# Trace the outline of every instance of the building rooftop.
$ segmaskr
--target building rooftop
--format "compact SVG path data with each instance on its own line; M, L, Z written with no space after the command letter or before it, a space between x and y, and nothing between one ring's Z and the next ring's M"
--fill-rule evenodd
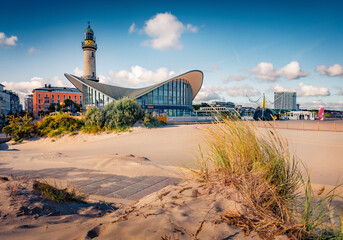
M47 85L47 83L44 87L40 88L33 89L33 94L36 91L53 92L68 92L77 93L81 93L77 88L61 87L56 87L49 85L51 84Z

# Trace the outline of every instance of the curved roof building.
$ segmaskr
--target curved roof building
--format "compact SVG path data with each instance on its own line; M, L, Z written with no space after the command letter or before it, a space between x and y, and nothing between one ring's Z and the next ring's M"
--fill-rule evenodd
M81 43L84 51L84 66L85 72L83 77L79 77L71 74L65 74L66 78L83 94L84 106L93 106L102 107L111 102L124 97L134 98L141 104L142 108L147 109L147 111L170 116L181 116L185 114L189 114L193 110L192 106L192 102L202 86L203 80L203 74L201 71L197 70L190 71L162 82L148 87L138 88L126 88L99 83L99 81L95 74L95 53L97 49L93 30L88 26L85 33L85 41Z

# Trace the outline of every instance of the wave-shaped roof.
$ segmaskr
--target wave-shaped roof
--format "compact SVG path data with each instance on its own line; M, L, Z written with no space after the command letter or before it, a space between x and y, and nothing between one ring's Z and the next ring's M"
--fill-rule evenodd
M201 70L197 70L190 71L157 84L148 87L133 89L135 88L126 88L105 84L100 83L90 80L78 77L74 75L69 74L65 74L66 78L77 88L83 93L83 84L93 88L111 97L116 100L125 97L133 98L137 98L163 85L168 82L178 79L183 79L187 80L190 84L193 94L193 100L201 88L203 81L203 74Z

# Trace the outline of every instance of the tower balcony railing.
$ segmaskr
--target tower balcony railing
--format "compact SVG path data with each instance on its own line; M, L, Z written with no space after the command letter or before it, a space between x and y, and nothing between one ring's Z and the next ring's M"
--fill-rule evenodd
M83 40L81 43L82 48L83 47L85 46L86 47L90 47L97 48L97 44L95 43L91 45L90 44L86 44Z

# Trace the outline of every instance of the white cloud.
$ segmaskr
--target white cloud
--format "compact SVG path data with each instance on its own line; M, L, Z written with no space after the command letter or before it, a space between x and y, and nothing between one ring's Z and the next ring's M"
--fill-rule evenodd
M228 77L222 77L222 80L224 83L238 81L242 81L246 79L247 79L247 77L242 75L232 75Z
M242 96L243 97L248 96L248 97L260 95L260 91L257 89L247 84L241 85L237 84L237 85L233 87L229 87L227 91L226 90L227 95L234 97Z
M79 76L83 76L83 70L78 67L76 67L75 69L74 67L73 73L74 75Z
M26 51L30 54L34 53L35 51L36 53L36 49L33 47L30 48Z
M334 64L333 66L327 67L324 65L320 65L316 67L316 71L319 72L320 72L321 75L324 75L332 77L337 76L343 77L343 67L339 64Z
M193 33L197 33L199 28L198 27L191 24L187 24L186 28L187 30L188 31Z
M309 85L305 85L306 84L302 83L303 82L299 83L299 87L300 87L298 91L297 92L297 96L307 97L312 96L329 96L330 94L330 92L328 88L322 87L313 86Z
M337 95L343 95L343 88L339 86L335 86L335 89L336 87L338 91Z
M328 96L331 94L330 93L329 89L324 87L320 87L309 85L305 85L303 82L299 83L299 87L298 89L292 88L286 88L280 85L276 84L271 86L270 89L271 90L274 92L296 92L298 97L313 97L324 96Z
M29 80L30 81L12 82L5 82L7 81L0 83L5 86L5 89L11 90L19 95L20 99L23 104L23 100L28 94L32 94L32 90L37 88L44 87L45 84L51 84L51 86L62 87L66 86L71 87L73 86L68 82L63 81L61 80L56 76L49 79L44 79L40 77L34 77Z
M1 32L0 33L0 46L15 46L17 41L18 41L18 37L16 36L6 37L5 33Z
M132 66L130 71L126 70L121 70L117 72L111 71L107 77L103 75L99 76L101 82L104 83L111 84L124 87L141 86L146 86L150 84L159 83L163 81L167 80L177 75L175 71L168 71L168 69L164 67L159 68L155 71L148 70L140 66L136 65Z
M183 47L180 41L181 35L186 31L193 33L197 33L198 29L199 28L191 24L187 24L186 26L181 22L175 16L170 13L166 12L167 13L161 13L157 14L144 23L146 24L143 29L143 32L148 35L151 39L143 42L142 45L151 47L152 48L160 50L179 50ZM134 22L129 29L129 33L136 32L142 32L136 28Z
M271 84L270 90L274 92L296 92L296 89L292 88L286 88L278 84L273 84L272 86Z
M194 102L205 102L217 100L222 100L222 98L218 93L214 92L208 92L205 90L203 90L199 92L194 100Z
M128 33L132 33L137 32L137 29L135 23L132 23L129 28Z
M305 102L300 102L300 108L303 109L318 109L322 107L324 107L324 109L333 110L343 110L343 101L333 102L328 102L320 100L313 100L315 101Z
M281 76L283 75L289 80L299 79L300 77L304 77L308 75L310 73L302 71L301 70L300 64L296 61L293 61L291 62L282 68L277 71L276 73Z
M234 97L241 97L250 96L248 97L255 96L260 95L260 94L259 90L247 84L242 85L238 84L236 86L230 87L221 85L217 85L203 86L195 99L195 102L205 101L218 100L225 100L227 96Z
M255 73L256 75L256 79L263 81L269 81L273 82L276 81L282 76L286 77L289 80L298 79L298 78L307 76L310 73L302 71L299 63L295 61L291 62L285 66L277 70L274 70L274 66L272 63L264 62L259 63L258 65L252 68L247 68L246 71L248 72Z

